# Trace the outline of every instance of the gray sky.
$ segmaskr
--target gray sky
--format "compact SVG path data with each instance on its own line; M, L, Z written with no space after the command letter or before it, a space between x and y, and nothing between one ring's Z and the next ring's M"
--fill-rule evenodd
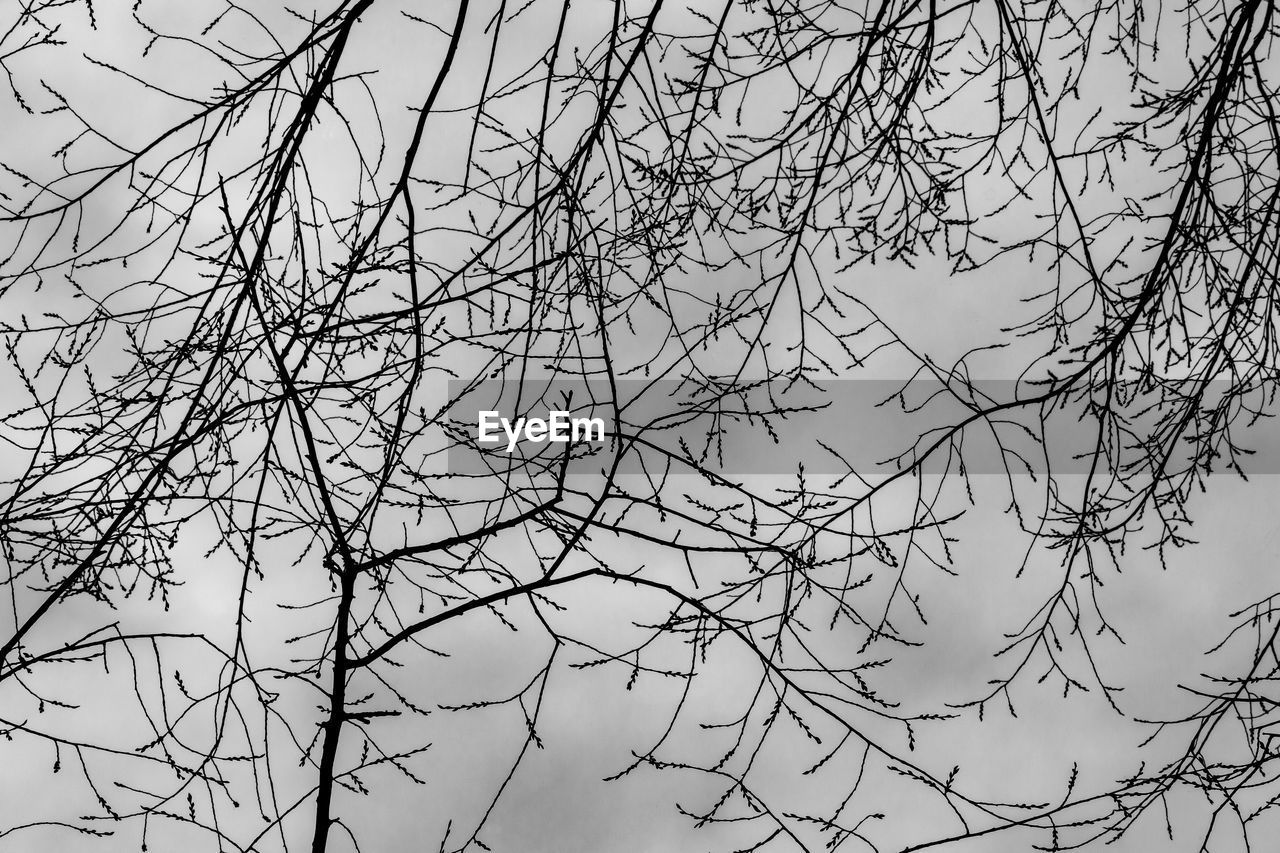
M463 844L502 790L479 840L495 851L694 851L744 848L762 839L764 820L698 826L686 813L706 812L740 774L809 849L822 849L823 837L797 814L830 813L853 791L841 821L860 826L881 852L961 832L941 796L889 769L854 738L815 773L806 774L845 734L811 702L790 696L806 730L785 718L766 730L759 657L732 637L719 637L699 659L686 696L689 646L668 635L644 655L633 687L633 650L674 607L664 594L595 578L546 591L535 612L528 599L474 612L427 632L351 682L350 697L405 713L367 722L380 748L406 756L358 774L367 794L339 788L334 812L367 850L431 850ZM1062 581L1062 553L1028 537L1048 480L991 475L907 478L851 514L846 533L821 539L821 550L884 534L887 547L851 562L870 581L855 593L859 613L886 617L907 644L876 641L814 597L798 611L806 647L834 669L885 660L864 674L895 715L957 715L904 725L872 710L835 703L850 726L940 780L958 765L957 787L973 801L1058 803L1076 766L1075 797L1109 791L1126 775L1167 762L1188 744L1186 725L1142 746L1152 721L1191 714L1200 702L1188 692L1247 668L1253 651L1247 636L1206 657L1234 624L1228 615L1273 593L1280 455L1277 428L1264 421L1245 436L1258 450L1249 481L1217 475L1188 504L1195 544L1156 554L1152 525L1134 530L1123 553L1097 567L1099 605L1122 640L1099 632L1094 604L1080 608L1097 677L1120 690L1106 703L1077 637L1062 635L1064 665L1090 689L1067 693L1036 656L1003 698L959 711L1012 671L1016 653L994 655ZM170 551L176 585L165 601L140 588L60 601L30 635L28 649L52 649L100 628L184 636L117 646L99 663L47 665L0 685L0 716L15 728L0 757L0 828L63 820L115 833L102 839L51 824L0 836L0 850L137 850L145 822L83 820L110 807L125 812L178 785L153 741L172 723L166 748L199 755L224 720L218 783L190 785L192 814L218 823L243 849L309 850L315 772L303 755L320 719L320 693L296 674L331 647L332 585L309 532L264 526L255 547L260 576L245 572L242 540L224 534L227 515L245 519L245 484L226 488L228 510L198 512L180 528ZM758 427L736 436L728 476L759 496L797 488L784 462L815 453L810 434L870 456L871 438L907 449L930 413L904 418L839 397L843 381L909 379L923 359L948 368L976 347L1005 345L967 358L970 375L998 380L1043 375L1047 336L1010 332L1040 310L1035 300L1060 274L1044 251L1010 253L975 271L956 273L935 240L934 254L843 269L831 239L819 241L763 329L759 349L731 336L686 354L653 318L686 328L759 281L776 259L717 268L734 239L695 218L685 261L660 278L670 316L621 299L609 324L609 351L637 388L646 366L675 380L698 369L759 371L823 322L841 332L872 324L854 345L860 364L819 333L830 412L791 418L777 448ZM49 181L62 168L53 153L82 120L98 128L68 149L70 168L117 161L194 112L196 99L240 81L200 41L256 56L296 42L308 27L280 3L255 9L266 29L234 10L205 30L223 6L141 4L140 21L179 38L154 45L127 7L55 10L65 45L19 54L5 62L36 114L0 93L0 159L11 169L0 188L10 199L28 196L15 171ZM284 294L310 305L351 249L350 225L369 228L398 169L447 39L404 13L450 28L454 8L377 2L352 33L335 99L322 105L291 193L321 222L301 261L278 233L267 264ZM147 173L113 177L75 208L83 233L49 218L0 224L6 262L0 310L8 341L20 315L86 318L99 298L113 311L141 310L206 286L207 261L146 248L132 262L87 263L153 239L140 215L113 231ZM529 187L512 181L440 206L433 181L458 181L490 45L482 31L497 4L474 6L412 176L426 289L500 228ZM362 581L355 612L373 638L441 609L444 593L480 597L506 579L534 578L558 541L549 530L528 524L494 538L474 560L454 554L394 578L385 597ZM444 478L441 429L413 442L393 480L399 494L477 502L465 509L389 504L363 530L371 553L435 539L521 510L498 477ZM492 103L477 149L495 175L529 153L509 142L537 129L542 87L520 85L553 36L559 8L540 0L505 25L491 88L510 95ZM1059 205L1061 188L1036 170L1045 148L1031 133L1001 137L1001 154L964 184L974 228L1010 246L1044 229L1033 214ZM521 278L496 297L438 309L444 342L406 399L425 412L447 400L447 379L480 380L492 366L486 335L517 339L530 282ZM1140 267L1162 220L1094 220L1131 199L1165 210L1166 161L1134 157L1100 183L1083 157L1066 163L1097 256ZM740 556L695 555L598 528L566 562L565 573L603 564L701 596L753 576ZM259 97L213 145L203 173L185 166L177 185L209 192L223 174L232 218L245 215L255 184L238 172L256 157L273 112L289 115L299 97ZM1122 121L1135 96L1114 73L1120 62L1095 47L1079 95L1058 114L1055 140L1094 139ZM30 407L22 379L9 361L0 368L0 501L15 495L43 409ZM1114 846L1121 851L1195 850L1213 807L1181 788ZM97 423L59 439L98 448L89 465L41 484L51 494L79 476L115 497L135 485L147 457L114 456L118 432ZM705 31L719 4L664 8L649 61L668 82L697 67L670 37ZM941 146L991 119L994 81L990 72L932 112ZM773 75L743 98L744 149L769 148L793 85ZM345 461L376 466L380 438L336 392L313 409L328 438L360 442ZM563 166L597 107L561 70L565 107L548 139L547 158ZM574 2L559 69L588 56L613 25L610 3ZM590 298L566 284L545 328L527 338L541 365L575 323L593 323ZM236 435L219 452L247 467L269 443L284 469L305 470L300 441L259 428ZM391 261L348 301L355 316L403 308L407 278ZM616 495L601 517L665 540L698 541L697 525L641 508L629 515ZM638 90L623 89L616 150L660 154ZM158 814L145 821L149 850L218 850L215 837ZM647 271L638 243L615 236L598 271L620 294ZM954 73L987 47L995 7L980 3L954 50L932 61ZM599 188L584 191L583 222L607 221L623 235L642 202ZM105 328L86 364L101 386L134 364L127 336ZM658 761L715 767L743 720L745 746L713 773L647 766L605 783L661 739ZM917 520L918 491L939 490L939 512L964 514L919 538L884 533ZM225 224L216 195L185 216L184 250L207 244ZM244 682L228 688L226 661L242 629L246 656L274 696L263 706ZM538 738L504 790L502 781L525 745L527 721L554 644L541 619L570 641L555 650L538 713ZM3 637L40 601L31 575L6 584ZM245 354L227 391L255 392L275 380L265 352ZM597 460L575 461L566 510L585 513L599 483ZM1045 838L1014 829L939 849L1018 852ZM184 311L158 318L143 333L151 344L217 324ZM82 372L57 387L46 371L36 386L65 413L90 394ZM1142 65L1158 84L1182 80L1189 51L1167 47ZM811 466L809 487L850 503L870 487ZM729 499L685 473L662 485L663 501ZM827 85L853 58L844 46L796 65ZM1082 307L1057 355L1093 332L1101 309ZM347 724L337 766L363 761L357 724ZM354 377L383 365L381 351L351 354L341 367ZM661 384L638 407L648 418L677 410ZM1077 502L1086 477L1058 468L1052 485ZM49 346L47 336L24 334L15 352L24 365ZM1208 753L1239 756L1239 733L1224 726ZM852 29L858 15L826 4L822 26ZM278 476L266 490L279 507L293 507L290 480ZM1235 827L1223 823L1212 850L1245 850ZM155 167L196 138L182 132L156 149ZM882 67L868 72L867 99L895 84ZM636 496L652 486L631 467L617 485ZM518 240L493 266L514 267L532 251ZM849 298L815 302L817 282L838 284ZM733 613L759 616L778 603L747 599ZM175 98L106 70L105 62L169 90ZM554 247L566 221L551 215L541 238ZM348 834L335 826L330 850L354 850ZM1081 279L1076 257L1061 262L1068 285ZM326 469L335 482L349 475L335 452ZM36 256L51 264L43 276L19 270ZM895 197L871 181L857 200ZM171 428L184 404L176 398L159 421ZM836 194L813 215L840 219ZM726 133L729 109L699 132ZM1074 59L1044 68L1048 88ZM70 564L62 552L46 568L58 579ZM288 814L258 841L264 815ZM381 389L370 396L389 412L396 395ZM21 520L0 532L21 548ZM333 111L335 102L356 129L354 142ZM805 666L798 638L785 663ZM622 166L600 154L592 174ZM372 479L353 477L353 505ZM58 103L54 90L76 109L42 114ZM164 810L187 813L186 791ZM721 816L747 814L739 798ZM245 622L236 619L246 576ZM1188 43L1208 47L1197 25ZM770 849L800 849L783 836ZM156 513L183 513L182 499Z

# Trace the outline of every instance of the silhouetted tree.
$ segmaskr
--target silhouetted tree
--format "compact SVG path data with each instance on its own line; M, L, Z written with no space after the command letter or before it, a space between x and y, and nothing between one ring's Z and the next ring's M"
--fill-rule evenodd
M480 850L513 782L540 749L568 680L600 692L616 683L663 711L654 740L616 746L617 778L657 771L696 777L704 803L680 809L728 849L929 849L1014 832L1049 850L1115 841L1142 819L1174 827L1184 788L1201 794L1200 848L1249 841L1280 797L1270 733L1279 661L1273 597L1239 612L1199 712L1160 723L1123 779L1070 774L1051 803L977 781L922 732L976 724L1046 681L1064 694L1101 693L1119 717L1134 718L1101 658L1119 640L1103 583L1128 560L1188 544L1189 503L1213 471L1244 471L1246 427L1269 411L1275 391L1280 133L1268 71L1278 30L1271 1L1041 3L983 0L397 3L345 0L321 6L32 0L4 12L0 60L6 78L0 331L5 350L1 526L7 606L0 624L0 716L6 772L59 795L0 805L0 838L22 850L100 844L195 850L356 849L407 785L447 827L427 848ZM901 682L898 662L939 641L925 620L965 593L971 567L956 553L999 514L1008 545L980 557L1025 570L1000 603L994 679L936 703ZM1009 301L988 307L1000 336L957 355L888 317L867 289L919 269L965 283L1005 279ZM827 433L811 440L796 425L845 401L851 379L900 376L882 397L905 425L883 466ZM477 412L563 409L606 422L606 440L507 448L476 442ZM826 462L774 477L765 463L815 445ZM468 731L485 731L486 753L468 763L439 754Z

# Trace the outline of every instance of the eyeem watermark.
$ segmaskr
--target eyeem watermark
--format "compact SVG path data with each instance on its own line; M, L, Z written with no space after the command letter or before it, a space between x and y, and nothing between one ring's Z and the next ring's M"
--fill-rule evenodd
M478 412L478 438L480 442L500 440L505 435L507 442L506 452L510 455L521 440L537 444L548 442L561 443L592 441L603 441L605 437L605 424L602 418L574 417L567 411L550 411L547 419L518 417L514 422L495 411L487 410Z

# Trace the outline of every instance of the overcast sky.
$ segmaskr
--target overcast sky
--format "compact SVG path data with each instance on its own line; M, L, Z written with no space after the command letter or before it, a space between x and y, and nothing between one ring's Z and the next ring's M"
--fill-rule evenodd
M915 555L901 592L887 557L865 564L867 612L885 612L905 643L876 642L816 605L803 613L813 646L834 669L885 659L865 675L897 715L956 715L912 724L838 704L866 737L941 780L957 765L956 785L973 801L1059 803L1075 771L1074 797L1105 793L1128 775L1163 764L1186 748L1191 728L1174 726L1152 742L1150 722L1194 713L1211 680L1246 670L1255 651L1247 635L1206 657L1235 624L1228 615L1272 594L1280 537L1280 430L1266 419L1240 436L1256 450L1249 479L1215 474L1189 504L1191 545L1154 551L1154 528L1142 527L1096 572L1102 607L1119 639L1085 616L1089 653L1065 634L1063 660L1090 690L1069 690L1036 658L1005 696L966 709L1010 673L1014 655L995 656L1062 581L1062 552L1027 536L1047 479L1003 475L992 448L970 445L970 475L908 479L850 518L862 536L911 520L921 492L937 490L956 519L904 546L947 555L940 568ZM369 721L381 745L408 757L359 774L368 791L337 790L332 850L431 851L464 843L502 792L478 839L491 850L536 853L737 850L761 841L760 822L697 825L729 786L725 776L649 765L607 782L662 739L659 760L716 766L745 714L746 743L758 742L771 702L759 702L760 657L725 638L696 660L696 679L633 670L626 654L673 611L664 595L595 578L547 591L539 602L475 610L389 655L396 665L355 676L349 694L429 710ZM171 546L177 585L162 599L146 587L60 601L26 641L31 650L54 648L101 628L184 636L117 647L95 664L49 665L0 685L0 714L13 738L0 744L0 829L51 822L0 836L0 851L138 850L145 822L101 820L100 796L121 812L176 784L153 741L175 718L168 702L225 688L227 654L243 627L247 657L279 695L263 710L243 685L224 742L223 783L194 786L193 814L213 819L245 850L310 850L314 766L300 759L321 720L321 693L298 677L273 679L329 649L333 585L319 553L293 534L257 542L261 578L245 572L242 551L215 511L192 516ZM787 353L816 318L848 330L871 325L853 360L830 341L814 345L830 361L813 391L828 408L789 416L777 442L758 424L738 428L717 466L727 477L762 496L797 487L794 462L805 459L809 487L849 502L869 487L843 472L818 441L840 449L874 485L927 429L955 421L943 404L914 413L876 404L890 380L909 381L923 360L948 367L981 346L965 365L997 399L1028 393L1022 374L1046 348L1045 337L1010 331L1038 313L1037 295L1059 274L1046 255L1009 254L977 270L957 273L942 252L844 269L827 243L815 250L801 284L830 279L857 297L839 305L785 304L765 325L760 339ZM63 169L58 151L82 120L99 129L67 150L68 169L118 161L192 114L195 100L242 81L199 42L260 56L303 38L311 11L274 2L253 7L262 25L220 3L142 4L69 8L47 12L65 43L17 53L4 60L21 96L0 91L0 156L6 205L31 194L19 174L49 181ZM368 227L403 158L419 105L441 63L455 8L378 1L353 31L335 101L357 130L354 142L326 104L306 149L306 197L324 201L323 219ZM74 210L83 233L51 219L1 222L0 320L13 341L19 317L81 319L108 293L111 311L142 310L201 287L204 260L143 250L129 263L53 263L42 275L25 267L35 257L94 261L149 239L144 217L117 227L146 169L107 181ZM807 775L845 733L816 707L797 700L806 726L778 724L751 759L750 785L780 815L833 811L851 791L848 818L883 852L964 831L939 795L851 745ZM503 221L491 196L433 208L431 180L459 180L496 4L474 4L415 171L422 253L434 272L451 269ZM567 565L640 573L701 594L751 575L740 556L675 554L660 541L699 535L679 518L640 513L655 543L596 529ZM718 342L688 360L650 324L638 299L629 334L620 311L611 354L635 375L619 386L635 425L680 412L681 377L739 352L742 341ZM547 48L560 7L538 0L506 26L494 77L515 95L494 105L479 146L495 165L517 156L497 145L536 126L542 90L510 81ZM1005 210L1003 192L1044 149L1031 135L1021 164L1011 143L1008 170L971 177L967 198L997 240L1012 244L1040 227L1026 211L1059 203L1060 186L1039 178ZM274 109L293 109L298 99L262 97L219 137L198 185L207 193L224 174L231 216L250 208L252 180L236 173L257 154ZM0 368L0 501L14 501L41 416L12 361ZM1214 807L1183 789L1145 815L1114 850L1194 850ZM457 500L490 500L510 515L501 478L449 479L479 463L437 443L396 476ZM736 292L759 269L711 264L667 271L674 326ZM443 405L459 381L484 380L491 353L456 337L406 398L423 411ZM1088 125L1095 110L1114 123L1135 98L1101 54L1057 128L1064 141ZM371 553L450 534L444 515L405 503L386 508L364 529ZM1165 186L1164 164L1135 161L1109 185L1083 184L1077 199L1084 219ZM554 534L532 526L495 537L472 569L529 573ZM1079 433L1071 411L1057 414L1050 457L1059 494L1079 496L1088 465L1071 459ZM612 28L612 4L582 0L569 9L564 55L587 53ZM314 239L321 260L271 259L299 288L343 260L354 241L335 226ZM358 618L415 620L443 602L399 585L384 599L368 586ZM146 820L148 850L218 850L214 836L159 815ZM985 76L935 114L956 136L992 110L992 80ZM3 637L33 611L49 583L8 564ZM744 126L762 134L788 109L786 84L768 78L743 102ZM102 382L133 365L132 342L118 329L103 330L87 366ZM202 701L175 725L173 742L198 755L227 707ZM1154 224L1097 229L1096 252L1138 263ZM587 97L569 99L547 156L563 164L595 108ZM402 308L405 283L387 261L388 274L351 299L362 314ZM116 497L134 481L107 451L73 473ZM720 4L684 4L662 11L656 33L701 32ZM191 250L218 235L224 215L214 196L189 216L181 246ZM938 849L1021 852L1046 836L1012 829ZM334 396L315 410L338 437L378 441ZM667 636L646 653L646 668L682 672L691 664L688 646ZM552 349L584 315L576 294L529 345ZM526 702L552 652L533 746L503 788L528 734ZM37 395L70 411L89 393L80 373L63 387L42 378ZM574 508L587 507L603 463L593 456L573 463ZM1190 50L1168 48L1143 66L1155 81L1178 80ZM663 485L664 500L723 493L684 473ZM190 314L174 312L146 329L149 342L190 333ZM672 78L690 57L669 43L649 59ZM261 434L247 433L222 450L249 466ZM97 424L65 437L112 447L113 427ZM650 485L632 458L617 485L637 495ZM301 444L280 438L280 460L303 473ZM243 357L246 377L271 379L263 353ZM1237 831L1225 825L1212 850L1245 850ZM30 360L48 341L26 334L13 351ZM345 738L338 765L360 762L360 737ZM794 819L798 840L822 850L816 827ZM1241 748L1225 726L1214 747L1230 759ZM156 156L177 156L192 139L178 133ZM1090 335L1097 318L1084 311L1072 335ZM982 7L963 46L993 20ZM55 580L68 570L64 553L44 567ZM575 641L556 648L541 619ZM718 769L741 774L751 748ZM288 813L259 840L264 814ZM148 29L184 36L148 46ZM502 329L500 305L478 322ZM60 185L67 194L88 185L90 174ZM53 822L113 832L99 838ZM638 373L674 371L652 386ZM236 621L246 576L246 623ZM146 88L108 65L167 89ZM784 836L767 849L800 849ZM1119 689L1106 701L1096 679ZM964 63L961 48L937 62ZM187 812L185 795L164 809ZM643 21L648 5L625 9Z

